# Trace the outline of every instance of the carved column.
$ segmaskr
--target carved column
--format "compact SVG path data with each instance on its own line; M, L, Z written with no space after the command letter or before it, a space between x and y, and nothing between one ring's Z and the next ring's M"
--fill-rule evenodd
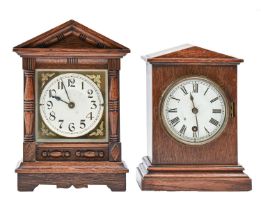
M35 159L35 140L34 129L35 111L34 113L35 105L35 92L34 87L35 65L35 59L33 58L23 58L24 80L24 134L23 155L23 161L34 161Z
M121 153L120 134L120 110L119 97L120 93L119 88L119 77L120 63L120 59L110 59L109 58L108 63L109 91L109 100L108 104L109 110L109 161L121 161Z

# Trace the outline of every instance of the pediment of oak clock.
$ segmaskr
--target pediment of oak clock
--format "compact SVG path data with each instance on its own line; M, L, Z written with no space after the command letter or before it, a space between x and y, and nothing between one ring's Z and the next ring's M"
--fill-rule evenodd
M19 45L14 47L14 51L23 57L26 56L37 57L48 56L72 56L105 57L121 57L130 51L128 48L108 38L77 22L73 20L71 20L46 32Z
M143 56L143 59L151 63L205 63L220 63L233 64L237 64L244 61L240 59L220 53L219 53L212 51L199 47L187 44L177 47L173 48L154 53L149 55Z

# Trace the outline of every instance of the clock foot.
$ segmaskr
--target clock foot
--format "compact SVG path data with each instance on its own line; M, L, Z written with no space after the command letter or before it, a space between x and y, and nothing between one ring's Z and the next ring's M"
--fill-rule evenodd
M123 162L110 162L108 161L98 162L48 162L40 161L42 162L22 162L18 168L16 169L16 173L18 173L18 191L32 191L39 185L55 185L59 188L70 188L72 185L76 188L86 188L90 185L106 185L113 191L126 191L126 174L128 171L127 167L125 166Z
M25 176L22 174L18 174L18 191L22 192L25 191L34 191L34 190L38 185L38 184L31 182L30 177L31 176Z
M142 162L137 169L137 181L139 185L142 190L174 191L248 191L252 189L251 183L251 179L245 174L243 172L244 169L239 165L152 165L148 157L144 157Z

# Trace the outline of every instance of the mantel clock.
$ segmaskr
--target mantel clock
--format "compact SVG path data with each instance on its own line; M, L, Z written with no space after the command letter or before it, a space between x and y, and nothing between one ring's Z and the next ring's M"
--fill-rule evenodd
M131 50L110 39L74 21L71 20L16 47L13 50L23 58L24 80L24 128L23 161L16 170L18 177L18 191L31 191L40 184L53 184L59 187L86 187L92 184L107 185L112 191L124 191L126 186L126 174L128 170L121 160L121 154L119 110L119 81L120 59Z
M186 45L143 57L147 62L148 135L148 156L144 157L137 170L137 180L142 190L197 190L230 191L243 191L251 189L251 179L243 171L243 167L238 165L237 152L237 65L243 60L194 46Z

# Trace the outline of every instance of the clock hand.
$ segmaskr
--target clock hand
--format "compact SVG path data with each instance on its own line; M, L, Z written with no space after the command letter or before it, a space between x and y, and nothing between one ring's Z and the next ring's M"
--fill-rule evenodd
M62 97L56 96L52 96L53 99L54 97L57 101L61 101L67 104L70 109L71 107L71 109L75 107L75 103L73 102L67 102L62 99L60 98Z
M51 97L57 100L57 101L61 101L67 104L69 104L69 102L67 102L62 99L60 98L62 97L57 96L53 96Z
M190 92L190 100L192 101L192 105L193 105L192 111L195 115L196 122L197 132L198 130L198 134L199 136L199 132L198 121L197 116L198 110L195 106L194 102L194 98Z
M190 99L192 102L193 108L195 108L194 102L194 98L190 92Z
M65 92L69 101L70 103L71 101L68 94L67 90L64 83L62 79L61 80L64 87Z

